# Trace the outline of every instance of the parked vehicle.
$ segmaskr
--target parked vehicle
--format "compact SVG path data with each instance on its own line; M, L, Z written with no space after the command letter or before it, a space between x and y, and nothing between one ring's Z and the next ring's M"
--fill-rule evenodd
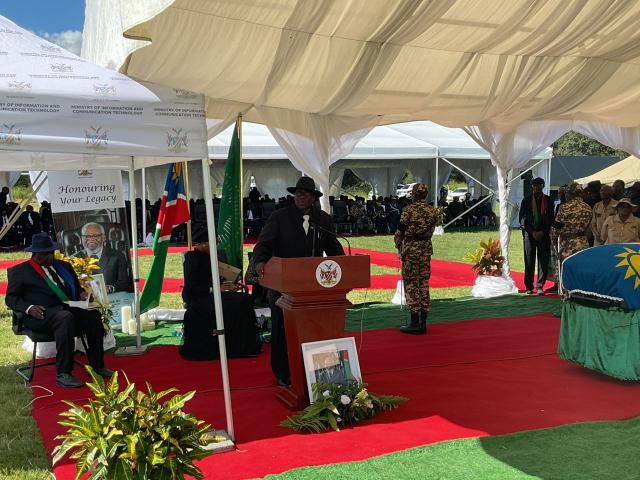
M450 190L447 195L447 202L452 202L454 197L461 197L458 199L462 200L468 191L467 187L461 187L452 191Z
M399 197L403 197L410 196L411 193L414 185L416 185L416 183L412 183L408 184L399 184L397 187L396 192L396 196Z

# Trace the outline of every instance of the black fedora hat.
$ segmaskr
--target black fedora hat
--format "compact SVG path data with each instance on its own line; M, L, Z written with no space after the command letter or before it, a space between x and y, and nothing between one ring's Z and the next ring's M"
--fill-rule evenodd
M47 233L42 232L32 235L32 244L28 247L25 248L25 251L34 253L51 252L58 250L62 250L62 247L60 243L52 241Z
M538 184L545 185L545 181L543 178L539 177L535 178L531 181L532 186L533 185Z
M296 190L300 189L308 191L314 193L317 198L322 197L323 193L316 189L315 183L313 179L306 176L302 176L297 182L295 187L288 187L287 190L290 193L295 194Z

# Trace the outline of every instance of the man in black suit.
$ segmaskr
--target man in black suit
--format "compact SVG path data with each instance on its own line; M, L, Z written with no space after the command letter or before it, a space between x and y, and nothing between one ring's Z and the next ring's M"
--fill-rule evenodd
M35 212L32 205L27 205L24 212L20 215L19 222L21 226L25 246L30 246L33 235L42 231L42 225L41 218L38 212Z
M536 255L538 262L537 291L538 295L543 295L543 288L547 278L549 267L551 242L550 237L550 228L554 221L554 212L553 203L549 196L542 194L545 183L543 179L539 177L532 180L533 194L525 197L520 206L519 218L523 233L525 270L524 281L527 294L534 294L534 279Z
M103 338L104 332L100 314L94 310L88 310L67 306L66 301L87 300L88 293L82 290L77 277L69 263L54 260L54 250L61 250L61 244L52 241L47 233L37 233L32 238L32 245L24 250L32 252L32 256L29 261L16 265L8 270L8 284L5 299L6 304L11 310L25 314L23 325L29 329L48 333L54 336L57 350L56 361L57 383L64 387L82 387L84 383L71 375L73 367L73 354L75 347L75 336L82 333L86 335L88 346L87 356L93 369L104 378L110 378L114 373L104 367L103 352Z
M85 249L76 255L81 258L92 257L97 258L100 269L99 273L103 274L108 293L121 292L129 292L133 291L132 278L130 273L129 264L123 253L110 247L106 242L106 238L105 231L102 225L98 223L93 222L85 224L82 228L82 242Z
M273 212L261 232L253 251L254 270L258 276L262 276L264 265L271 257L289 258L294 257L321 256L325 253L329 256L344 255L342 246L335 236L335 226L330 215L314 206L315 201L323 194L316 189L314 180L308 177L301 177L295 186L286 189L295 195L293 204ZM286 386L290 384L290 380L283 312L275 303L282 296L280 292L270 290L268 295L271 312L271 367L279 385Z

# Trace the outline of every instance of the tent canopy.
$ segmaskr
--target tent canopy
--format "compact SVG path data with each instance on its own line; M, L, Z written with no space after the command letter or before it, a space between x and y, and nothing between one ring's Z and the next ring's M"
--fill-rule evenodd
M634 156L630 156L612 165L589 176L577 179L575 181L585 186L589 182L598 180L605 184L611 185L616 180L621 179L628 185L640 181L640 160Z
M640 3L627 1L510 0L493 2L489 9L485 0L401 1L354 0L347 2L317 2L305 0L253 0L249 2L229 2L225 0L147 0L140 2L88 0L82 55L140 79L205 93L208 101L208 118L226 118L226 112L248 111L248 120L265 121L261 109L276 109L277 119L296 131L295 123L288 123L284 110L347 117L379 116L378 124L428 119L447 126L478 125L486 121L503 133L528 120L564 119L597 120L623 126L640 125L640 34L633 20L640 15Z
M155 157L147 163L144 158L138 159L138 165L172 162L171 157L202 158L205 154L206 135L204 117L203 97L197 94L148 84L143 85L121 74L93 64L54 45L19 27L5 17L0 17L0 44L3 50L2 64L4 81L0 82L0 110L2 117L0 128L0 148L2 152L2 168L6 171L37 170L69 170L83 168L131 168L131 156Z

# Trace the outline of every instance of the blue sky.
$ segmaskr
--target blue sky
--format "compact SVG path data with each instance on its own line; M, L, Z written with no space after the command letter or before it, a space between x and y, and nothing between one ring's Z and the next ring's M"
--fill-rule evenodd
M74 52L79 54L84 18L85 0L0 0L0 15L8 18L22 27L30 30L37 34Z

